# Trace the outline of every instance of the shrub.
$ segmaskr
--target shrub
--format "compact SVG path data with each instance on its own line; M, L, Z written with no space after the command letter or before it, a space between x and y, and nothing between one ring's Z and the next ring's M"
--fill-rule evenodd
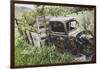
M63 53L59 52L54 46L46 46L39 48L30 46L27 44L29 46L27 46L24 48L23 49L24 43L23 46L16 46L15 50L16 48L15 53L15 64L19 66L20 64L20 66L23 65L40 64L49 64L62 63L66 63L73 62L71 61L75 58L74 57L71 53L67 52Z

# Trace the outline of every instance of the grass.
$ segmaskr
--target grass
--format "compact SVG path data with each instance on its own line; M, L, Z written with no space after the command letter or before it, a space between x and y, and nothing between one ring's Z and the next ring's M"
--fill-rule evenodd
M73 62L71 61L75 58L74 57L71 53L68 52L64 53L59 52L54 46L45 46L41 48L34 47L30 46L28 46L27 47L28 43L25 48L24 44L23 42L23 46L16 46L15 49L15 65L19 66L24 65L40 64L48 64L63 63L68 63Z

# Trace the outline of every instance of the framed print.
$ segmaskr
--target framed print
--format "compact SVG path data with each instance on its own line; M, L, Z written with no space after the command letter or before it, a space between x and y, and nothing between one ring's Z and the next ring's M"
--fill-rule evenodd
M96 6L94 5L83 5L71 4L53 3L42 2L24 1L20 1L14 0L16 1L11 1L11 68L21 68L30 67L49 66L62 65L66 65L83 64L96 63Z

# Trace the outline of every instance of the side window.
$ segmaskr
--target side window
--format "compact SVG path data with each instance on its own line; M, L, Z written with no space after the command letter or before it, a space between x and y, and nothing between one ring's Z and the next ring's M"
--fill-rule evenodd
M72 30L76 28L76 21L71 21L70 24L70 30Z
M77 21L73 20L75 21L71 21L66 24L68 26L66 26L69 31L76 29L76 27Z

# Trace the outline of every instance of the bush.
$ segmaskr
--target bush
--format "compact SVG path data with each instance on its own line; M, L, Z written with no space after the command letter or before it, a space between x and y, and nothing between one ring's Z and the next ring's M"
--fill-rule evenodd
M24 65L39 64L48 64L63 63L69 63L73 61L74 57L71 53L68 52L64 53L59 52L54 46L45 46L40 48L34 47L31 46L27 44L26 47L24 43L21 43L24 45L20 46L22 45L18 46L16 46L15 49L15 64L18 66Z

